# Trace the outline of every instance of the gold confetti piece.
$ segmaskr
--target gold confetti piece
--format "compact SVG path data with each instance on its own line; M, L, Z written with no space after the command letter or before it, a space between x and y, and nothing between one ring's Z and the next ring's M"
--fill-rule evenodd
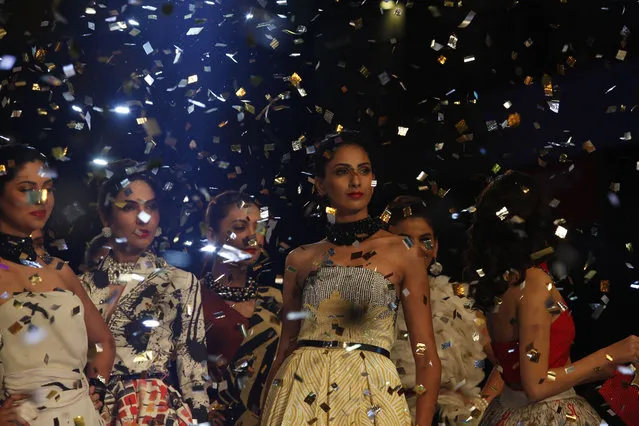
M386 209L385 209L380 216L380 220L384 222L384 223L388 223L391 217L391 213L390 210Z
M466 122L463 118L462 120L455 124L455 127L460 134L461 134L467 131L468 129L468 127Z
M438 62L442 65L444 65L445 64L447 60L446 56L442 55L440 55L437 59Z
M187 77L187 84L192 84L197 82L198 80L198 76L196 75L192 75Z
M524 80L524 84L527 85L531 85L533 82L533 77L531 76L527 76Z
M600 291L604 293L608 293L610 288L610 285L609 280L601 280L600 285Z
M245 96L247 92L246 91L243 87L240 87L235 93L237 97L241 97L240 98Z
M521 121L521 117L519 113L512 113L514 114L509 114L507 121L508 127L517 127L520 125Z
M425 355L427 347L426 346L424 343L416 343L415 347L415 351L416 355L420 355L421 356Z
M619 49L617 53L615 58L620 61L624 61L626 57L627 53L627 51Z
M614 359L610 354L606 354L605 356L606 358L609 362L613 362Z
M296 73L294 73L290 76L289 80L294 87L298 87L302 80L301 76Z
M420 396L426 393L426 388L421 384L417 384L413 389L417 396Z
M16 321L16 322L13 323L8 329L10 333L15 335L16 334L20 331L21 331L23 327L20 323Z
M278 40L276 38L272 38L274 39L269 44L272 49L276 49L279 45L280 44Z
M552 247L548 247L533 253L530 256L532 260L536 260L549 255L553 253L554 249Z
M547 373L547 377L549 381L555 381L556 379L556 373L552 371L548 371Z
M458 283L454 283L453 286L453 291L455 295L461 298L466 296L465 289L463 285L463 284Z
M74 418L74 426L86 426L86 424L83 416L78 416Z
M32 285L36 285L42 282L42 278L37 274L35 274L29 277L30 284Z

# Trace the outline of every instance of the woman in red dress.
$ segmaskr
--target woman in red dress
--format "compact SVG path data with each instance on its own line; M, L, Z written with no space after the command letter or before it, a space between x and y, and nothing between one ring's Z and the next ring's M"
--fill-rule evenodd
M236 191L228 191L217 196L207 207L208 238L216 254L212 269L201 278L202 297L209 352L209 369L214 383L209 390L213 409L211 419L214 425L238 425L249 426L258 425L263 389L276 354L281 329L280 316L282 305L281 285L277 283L264 259L263 247L265 239L268 210L261 207L253 197Z
M476 307L485 313L494 352L499 363L505 384L502 394L490 403L481 424L511 426L522 424L562 425L567 423L575 426L598 425L601 419L593 408L572 389L576 385L604 379L612 374L619 366L635 361L639 356L639 338L632 336L574 362L570 359L570 348L575 335L573 318L551 277L539 267L544 255L552 253L553 221L546 213L547 205L532 177L518 172L508 172L491 183L480 196L477 204L475 221L469 233L468 268L473 280L471 291Z

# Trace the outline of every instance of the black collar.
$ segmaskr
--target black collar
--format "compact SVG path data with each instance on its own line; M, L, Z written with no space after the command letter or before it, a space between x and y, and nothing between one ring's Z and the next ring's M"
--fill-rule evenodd
M37 262L37 258L38 256L33 245L33 240L29 237L19 237L0 232L0 257L14 263L30 266L34 266L41 267Z
M327 225L326 233L328 241L337 245L352 245L356 242L362 242L383 228L383 222L377 218L371 218L370 216L366 218L355 222L337 223Z

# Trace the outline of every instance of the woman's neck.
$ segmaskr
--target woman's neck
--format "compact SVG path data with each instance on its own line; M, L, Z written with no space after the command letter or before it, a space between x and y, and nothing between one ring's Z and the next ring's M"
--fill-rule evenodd
M216 279L223 275L226 277L224 281L229 287L245 287L248 279L247 268L234 264L220 262L216 260L211 271L212 276Z
M136 250L134 251L127 248L123 249L116 246L112 251L112 255L115 261L119 263L136 263L143 251Z
M17 229L3 222L0 222L0 232L6 234L17 237L21 238L30 237L32 231L26 231Z
M365 209L360 211L349 213L339 213L339 209L335 219L335 223L347 223L356 222L360 220L366 219L369 215L368 211L369 210Z

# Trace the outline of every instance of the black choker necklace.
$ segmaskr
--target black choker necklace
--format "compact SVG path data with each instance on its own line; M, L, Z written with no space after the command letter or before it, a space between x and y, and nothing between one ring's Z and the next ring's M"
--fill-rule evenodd
M212 274L209 273L204 276L204 282L207 286L209 288L220 296L224 300L238 303L255 299L257 296L257 288L255 280L251 278L248 278L247 283L245 287L233 287L225 285L220 282L221 280L216 281Z
M19 237L0 232L0 257L14 263L32 266L41 267L37 262L37 258L38 256L33 246L33 240L29 237Z
M331 243L344 246L348 245L352 245L356 242L362 242L384 227L381 219L373 218L369 217L353 222L331 224L327 225L327 238Z

